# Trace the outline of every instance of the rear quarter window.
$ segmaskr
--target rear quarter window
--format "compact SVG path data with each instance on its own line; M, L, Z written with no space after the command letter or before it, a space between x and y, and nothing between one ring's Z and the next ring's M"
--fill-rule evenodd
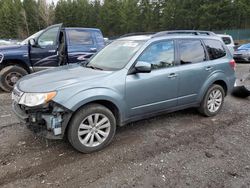
M74 30L69 30L67 31L69 40L69 44L72 45L92 45L93 43L92 35L91 32L83 30L77 29L72 29Z
M210 60L213 60L221 58L225 56L226 56L226 52L223 45L221 41L217 40L205 39L203 40L205 45L208 52L208 53Z

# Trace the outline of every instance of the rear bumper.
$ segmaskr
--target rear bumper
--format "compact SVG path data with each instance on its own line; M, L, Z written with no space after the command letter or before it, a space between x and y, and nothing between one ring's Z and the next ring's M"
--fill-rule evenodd
M18 104L14 101L12 104L12 109L21 122L25 123L28 129L29 129L36 134L43 137L50 139L62 139L64 136L65 131L69 121L72 115L72 112L59 106L54 103L52 104L54 105L46 105L46 107L42 108L27 108Z

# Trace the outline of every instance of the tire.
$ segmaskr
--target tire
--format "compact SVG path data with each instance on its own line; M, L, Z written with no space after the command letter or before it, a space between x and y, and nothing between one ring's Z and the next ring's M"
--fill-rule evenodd
M8 66L3 68L0 72L0 86L3 90L7 92L11 92L13 89L16 82L22 77L28 74L28 72L23 68L19 66L15 65L11 66Z
M67 134L68 139L71 145L77 150L83 153L89 153L98 151L106 147L112 140L115 134L116 130L116 120L113 114L110 110L103 106L98 104L90 104L85 106L76 112L72 118L70 122ZM101 121L105 122L98 127L98 121L100 125ZM91 123L91 118L93 123L91 126ZM106 126L107 128L101 128ZM110 125L108 128L107 126ZM98 138L97 133L99 136Z
M222 107L224 102L225 92L223 88L219 85L215 84L213 84L207 91L201 103L199 108L198 109L201 114L207 117L209 117L217 115L220 111ZM215 98L213 97L214 95L215 97ZM217 104L221 103L220 104L220 105ZM214 104L214 109L213 107ZM217 96L219 97L216 97Z

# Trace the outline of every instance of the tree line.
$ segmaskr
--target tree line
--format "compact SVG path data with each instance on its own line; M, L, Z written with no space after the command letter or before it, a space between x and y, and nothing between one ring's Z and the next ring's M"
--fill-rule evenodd
M150 32L163 30L182 29L220 30L225 29L241 29L250 28L250 0L60 0L55 4L49 4L44 0L0 0L0 38L24 38L54 23L62 23L66 26L79 27L96 27L101 29L105 36L116 36L132 32Z

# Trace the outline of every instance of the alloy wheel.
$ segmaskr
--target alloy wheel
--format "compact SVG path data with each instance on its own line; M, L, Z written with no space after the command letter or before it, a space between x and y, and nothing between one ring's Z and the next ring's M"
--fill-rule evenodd
M222 92L218 89L215 89L214 91L213 89L209 95L207 103L207 107L210 112L213 113L217 112L220 108L222 104L223 96Z
M95 147L101 144L106 140L109 135L111 126L109 119L104 115L99 113L95 113L95 114L88 115L81 123L78 129L78 137L80 141L84 146L91 147Z

